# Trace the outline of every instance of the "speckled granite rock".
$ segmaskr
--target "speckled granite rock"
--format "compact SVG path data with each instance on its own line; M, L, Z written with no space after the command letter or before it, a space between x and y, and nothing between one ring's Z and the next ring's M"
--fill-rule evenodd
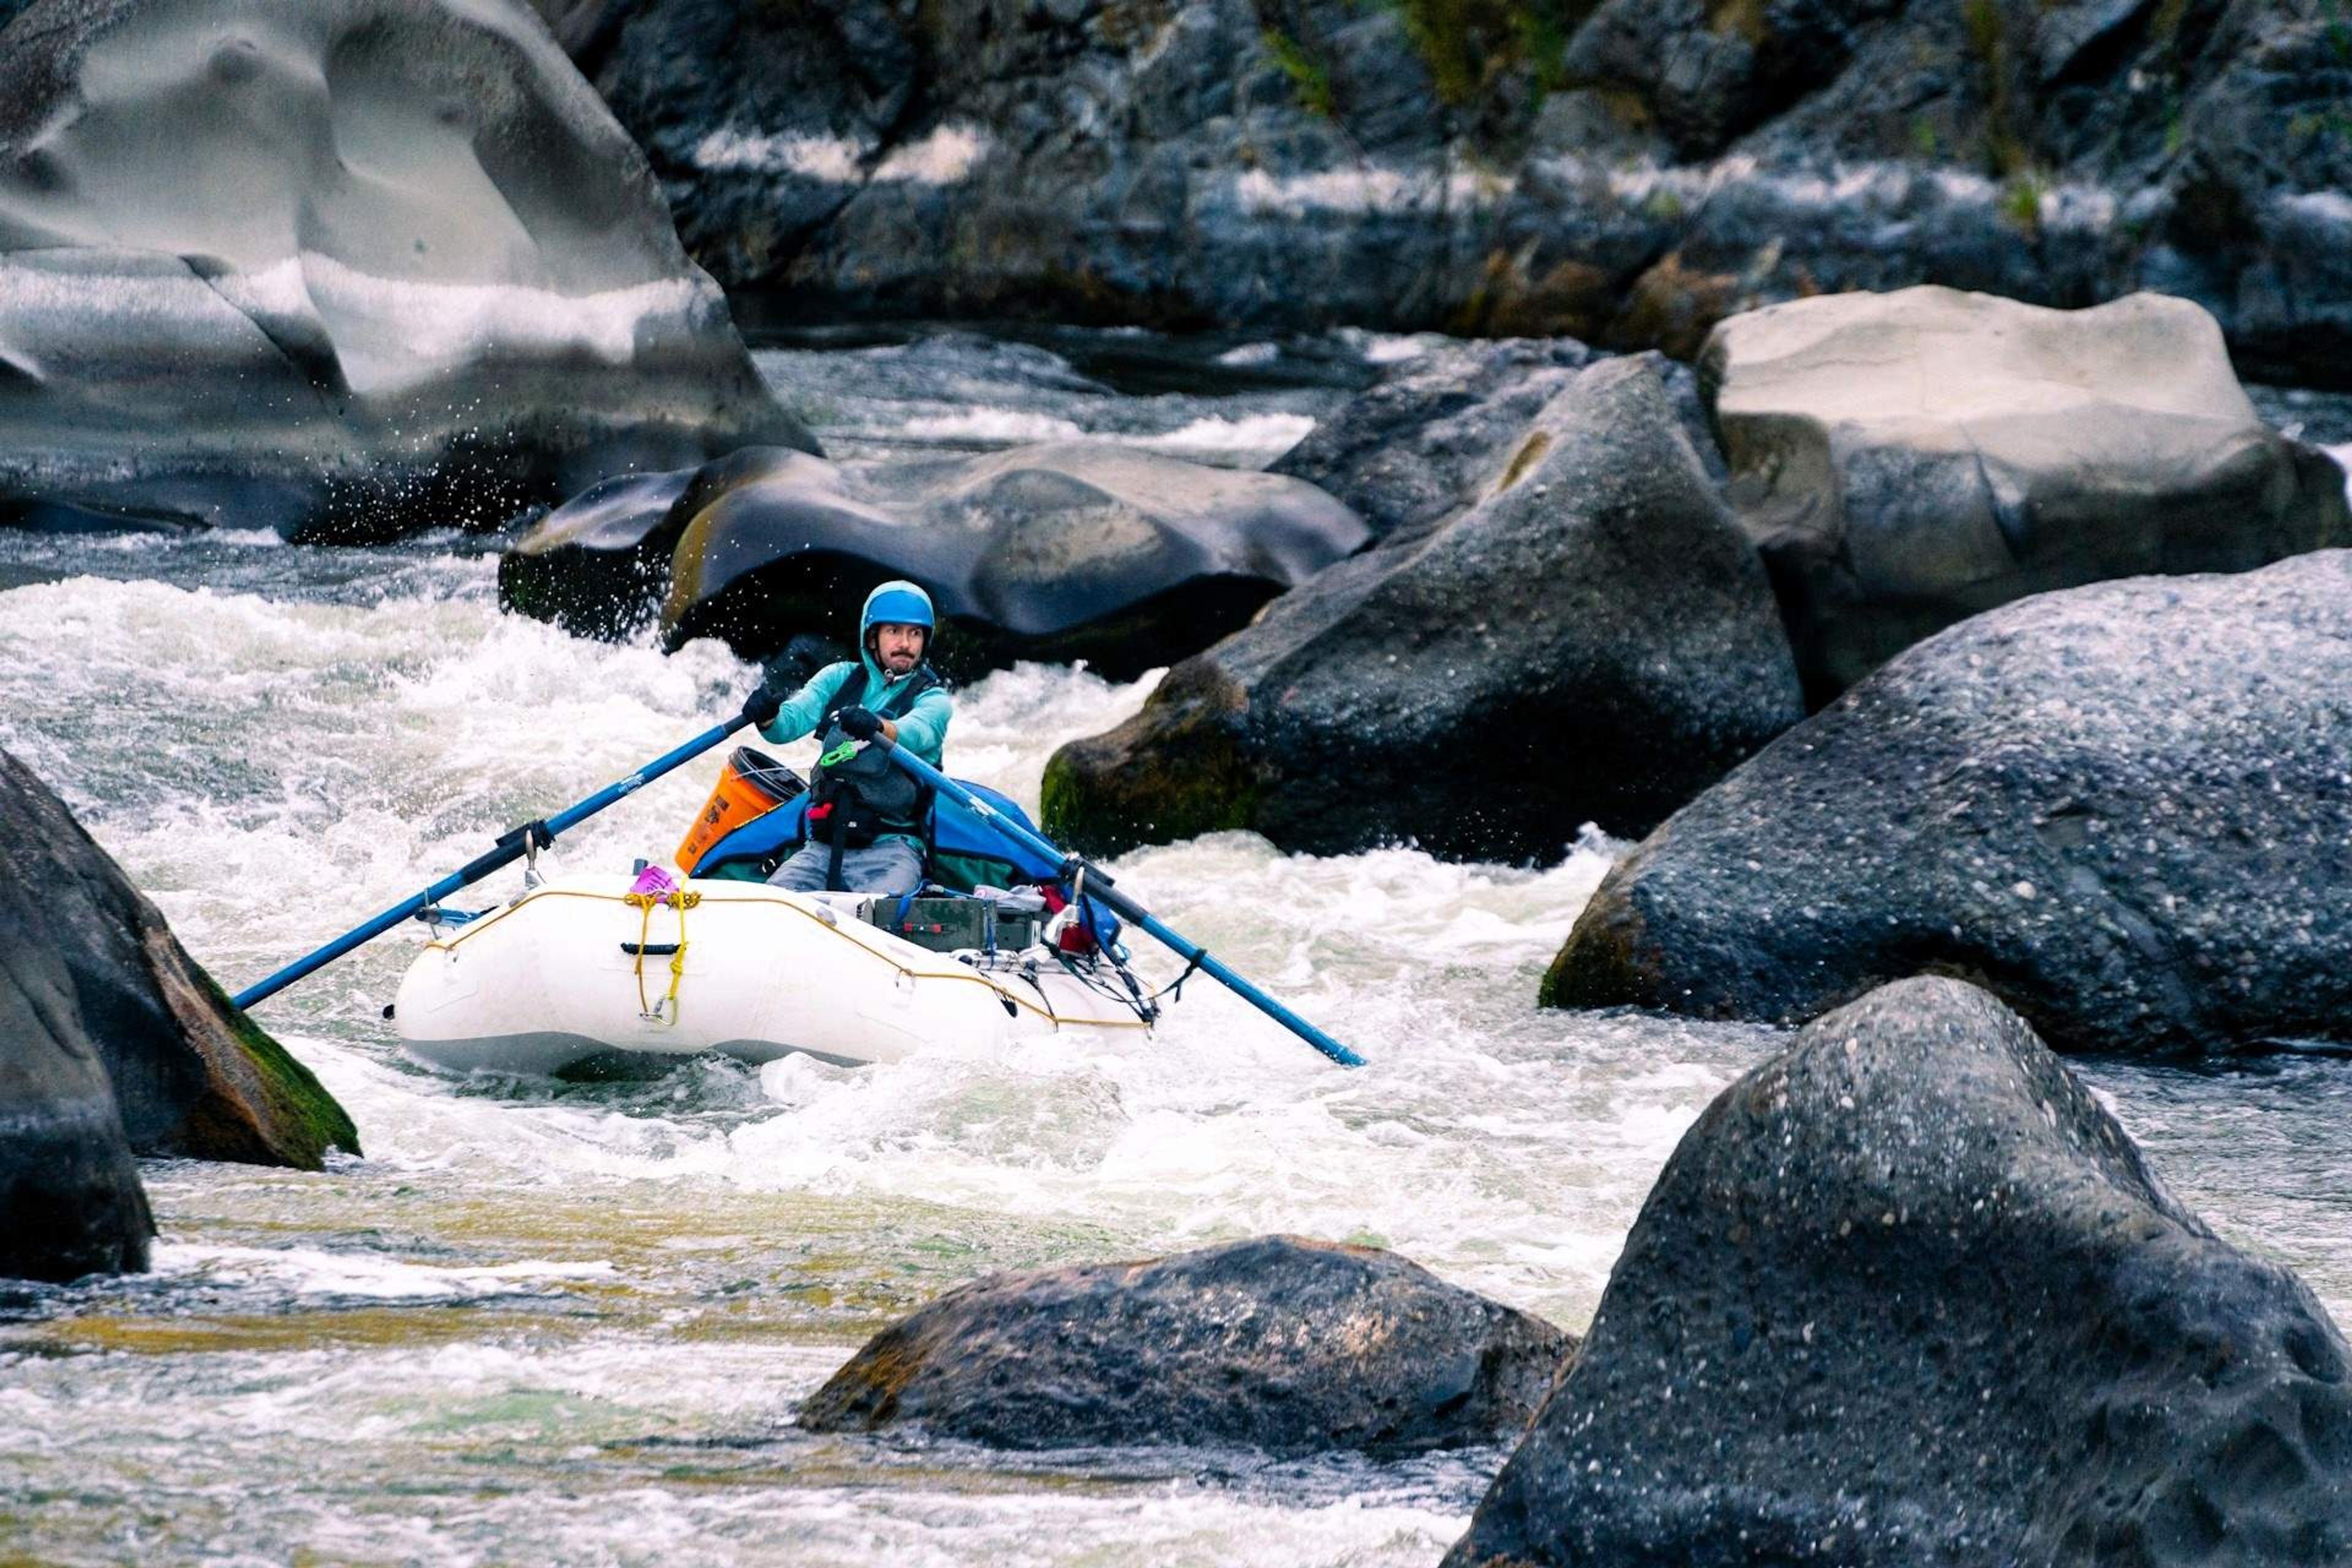
M1890 985L1807 1026L1795 1044L1721 1094L1682 1141L1635 1223L1580 1353L1489 1491L1446 1563L1650 1568L1814 1563L1868 1568L2014 1564L2321 1564L2352 1558L2352 1358L2337 1328L2289 1270L2222 1243L2164 1189L2125 1131L2017 1017L1979 990L1948 979Z
M1634 1004L1710 1016L1799 1022L1885 982L1927 971L1974 978L2021 1014L2059 1050L2193 1054L2285 1037L2352 1040L2352 906L2341 896L2352 826L2352 551L2325 551L2239 575L2137 579L2040 595L1960 624L1901 656L1678 812L1608 875L1549 971L1542 998L1561 1006Z

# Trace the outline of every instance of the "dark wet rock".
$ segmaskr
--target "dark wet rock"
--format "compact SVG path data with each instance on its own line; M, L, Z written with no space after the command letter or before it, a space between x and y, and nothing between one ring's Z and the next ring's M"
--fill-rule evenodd
M1400 13L1317 0L1266 16L1240 0L1134 5L1055 0L1012 15L964 4L922 11L863 0L761 13L722 0L641 0L593 65L596 85L662 173L688 245L731 287L775 289L797 314L1146 321L1148 324L1373 320L1405 301L1421 317L1444 310L1432 289L1458 259L1449 210L1470 203L1480 176L1449 142L1491 102L1507 119L1525 120L1526 84L1440 83ZM1449 26L1454 53L1472 43ZM1482 100L1449 106L1442 91Z
M1705 1016L1793 1022L1921 971L1964 975L1992 990L2060 1050L2125 1053L2214 1052L2275 1039L2352 1040L2352 911L2340 894L2352 828L2352 551L2326 551L2240 575L2139 579L2040 595L1963 623L1902 655L1678 813L1608 875L1549 970L1541 998L1556 1005L1641 1005Z
M1047 829L1100 854L1221 828L1253 827L1286 849L1332 854L1404 838L1453 858L1557 859L1587 820L1619 833L1644 831L1802 715L1793 663L1759 561L1732 521L1684 434L1654 359L1609 360L1577 374L1490 463L1478 504L1426 537L1359 554L1275 602L1253 626L1171 671L1136 718L1108 734L1067 744L1048 763L1043 790Z
M1475 502L1545 405L1596 356L1585 345L1566 339L1449 344L1400 364L1374 386L1328 416L1268 469L1314 484L1351 506L1381 541L1414 540Z
M292 9L259 0L39 0L0 34L0 78L12 85L0 121L0 521L79 512L352 537L448 522L491 522L617 472L688 465L750 441L814 447L754 373L716 285L684 256L645 159L520 0L320 0Z
M1701 379L1734 476L1729 497L1772 574L1810 692L1822 702L1920 637L1980 611L2037 592L2146 574L2243 570L2326 545L2352 543L2343 471L2324 452L2284 438L2264 424L2239 384L2212 318L2193 303L2147 294L2072 313L1925 287L1887 295L1826 295L1735 317L1717 328L1702 355Z
M579 635L619 640L651 624L669 586L672 556L683 524L664 528L673 508L696 479L696 469L682 469L609 478L572 498L541 520L499 559L499 584L501 607L560 625Z
M875 581L903 575L924 584L947 624L936 658L950 673L971 674L1021 659L1086 660L1104 674L1125 679L1192 653L1244 623L1265 601L1360 547L1368 532L1353 512L1310 485L1280 476L1222 469L1106 445L1059 442L972 457L845 467L787 449L747 449L693 472L611 481L546 517L500 563L502 602L584 631L613 633L657 618L666 642L716 634L750 656L766 656L799 634L854 644L856 609Z
M359 1151L351 1120L309 1071L234 1005L182 947L153 904L138 892L51 792L13 758L0 752L0 882L22 891L19 923L5 942L54 952L67 982L66 996L112 1091L110 1107L134 1152L317 1169L330 1148Z
M1550 1325L1441 1281L1420 1267L1386 1251L1269 1236L1152 1260L994 1275L954 1290L875 1337L803 1406L801 1425L818 1431L869 1431L902 1424L1007 1448L1231 1443L1286 1453L1352 1449L1387 1455L1506 1440L1521 1430L1576 1341Z
M782 308L811 318L995 316L1276 331L1334 325L1547 337L1692 353L1714 321L1765 301L1927 281L2072 307L2149 289L2192 297L2215 313L2242 364L2269 378L2352 384L2352 63L2328 5L2036 0L1906 5L1889 0L1362 5L1300 0L1270 10L1229 0L1041 0L1017 16L963 2L913 8L871 0L750 11L727 0L548 0L619 116L649 149L693 252L732 288L774 290Z
M70 975L47 934L36 888L13 880L0 887L0 1277L58 1281L89 1274L136 1271L146 1268L153 1222L106 1074L83 1028Z
M1919 979L1887 987L1806 1027L1795 1044L1721 1094L1681 1142L1635 1223L1580 1353L1483 1501L1447 1564L1856 1564L2322 1563L2352 1556L2352 1355L2324 1310L2289 1270L2221 1242L2150 1173L2129 1137L2019 1019L1980 991L1949 979Z

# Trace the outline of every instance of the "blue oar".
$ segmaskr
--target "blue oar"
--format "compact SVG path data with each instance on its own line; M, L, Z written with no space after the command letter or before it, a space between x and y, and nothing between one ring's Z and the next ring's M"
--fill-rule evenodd
M1364 1065L1364 1058L1270 997L1205 951L1169 927L1133 899L1113 888L1111 877L1089 862L1069 855L1035 832L995 811L988 803L926 763L877 735L872 742L885 747L891 761L912 776L968 810L1003 837L1062 868L1066 879L1084 871L1084 892L1146 931L1339 1064L1352 1067Z
M238 1008L247 1008L385 931L442 899L509 864L658 777L713 748L753 721L749 714L739 714L552 817L528 823L498 837L493 849L416 895L285 968L232 999Z

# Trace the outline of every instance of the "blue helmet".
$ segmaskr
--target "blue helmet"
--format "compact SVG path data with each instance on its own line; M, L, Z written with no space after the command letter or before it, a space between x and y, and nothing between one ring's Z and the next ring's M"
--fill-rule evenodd
M932 602L924 589L907 580L893 580L881 584L867 595L862 611L859 636L860 647L866 646L875 626L885 623L918 626L927 630L926 645L936 636L936 622Z

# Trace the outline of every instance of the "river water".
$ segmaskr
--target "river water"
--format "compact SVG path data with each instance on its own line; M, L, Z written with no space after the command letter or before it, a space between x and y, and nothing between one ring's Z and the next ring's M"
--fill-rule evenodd
M163 1234L147 1277L0 1295L0 1553L54 1563L1123 1563L1431 1564L1453 1541L1502 1455L1484 1449L1391 1465L1184 1449L1006 1457L949 1442L804 1436L793 1409L876 1327L986 1270L1142 1255L1273 1230L1391 1246L1454 1281L1580 1330L1657 1170L1706 1100L1779 1043L1770 1030L1536 1011L1536 981L1619 846L1564 825L1565 861L1549 869L1443 864L1407 847L1336 858L1284 856L1244 834L1133 853L1116 868L1160 913L1372 1059L1345 1073L1199 980L1150 1043L1056 1041L999 1056L952 1043L888 1068L695 1061L653 1081L570 1085L440 1078L402 1058L382 1017L413 942L396 932L258 1010L352 1112L367 1151L320 1175L160 1161L145 1167ZM731 710L754 672L711 642L676 654L584 642L496 610L494 540L448 533L382 549L306 549L236 532L1 537L0 624L0 741L53 784L232 990L476 856L498 830L572 802ZM1266 462L1410 341L1189 345L1108 333L1025 344L882 335L772 348L760 360L852 461L1043 437L1111 437L1237 466ZM2341 1061L2284 1059L2214 1072L2096 1064L2086 1070L2179 1194L2228 1237L2291 1262L2341 1320L2352 1316L2352 1074ZM1050 749L1132 712L1150 687L1024 666L960 693L950 764L1030 803ZM646 789L566 837L559 866L604 868L669 850L716 772L708 761Z

